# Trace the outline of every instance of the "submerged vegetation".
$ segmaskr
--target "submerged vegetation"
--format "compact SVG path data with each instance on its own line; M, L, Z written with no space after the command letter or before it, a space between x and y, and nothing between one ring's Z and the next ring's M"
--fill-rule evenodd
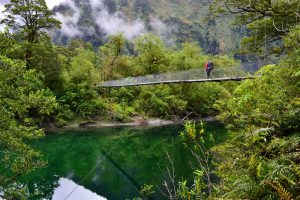
M28 143L43 136L43 131L40 127L48 123L54 123L58 126L63 126L75 119L86 120L100 120L126 122L137 116L176 119L188 116L197 116L216 115L233 133L225 143L208 149L203 148L206 139L202 125L199 130L193 123L186 124L181 136L187 148L191 150L199 162L191 186L184 180L172 183L176 189L169 193L171 199L300 199L300 139L299 135L300 105L300 68L299 64L300 52L299 46L300 36L298 1L279 0L275 1L216 1L212 6L212 12L219 14L238 14L236 24L242 26L246 25L249 32L248 37L244 38L241 53L258 53L259 57L276 56L279 63L262 67L258 73L262 77L240 83L214 83L147 86L132 88L109 89L97 88L96 84L103 81L126 77L201 68L207 60L212 60L217 67L226 67L240 64L230 56L206 55L197 43L181 43L168 48L160 38L150 34L142 35L134 41L127 41L122 34L110 36L104 45L96 47L88 42L78 39L72 39L66 47L53 44L47 30L60 27L60 22L53 18L44 0L31 1L11 0L6 6L6 18L0 22L8 27L0 33L0 150L1 167L0 172L0 197L6 199L29 199L30 195L25 185L18 184L19 178L46 164L40 153L30 147ZM146 196L151 194L152 187L146 184L142 192ZM211 176L219 177L217 182L211 182ZM282 23L282 29L277 29Z

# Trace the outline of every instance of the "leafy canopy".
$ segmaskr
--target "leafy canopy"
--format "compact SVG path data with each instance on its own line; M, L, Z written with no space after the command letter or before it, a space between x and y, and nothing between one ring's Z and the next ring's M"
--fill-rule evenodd
M0 92L0 111L1 115L0 120L0 159L1 167L4 173L1 172L0 179L0 194L4 196L6 200L7 187L16 182L20 176L24 175L40 167L44 166L45 162L41 159L41 155L27 144L28 141L40 138L44 135L42 130L37 127L32 116L36 115L39 118L53 114L53 111L57 106L55 99L50 91L41 89L43 85L39 75L33 70L26 70L24 62L20 61L12 60L4 56L0 56L0 83L1 87ZM14 195L17 195L20 191L16 190ZM23 194L18 194L22 197Z
M6 13L6 17L1 21L2 24L6 24L9 27L21 32L26 40L30 43L37 43L39 36L46 33L45 31L51 29L60 27L60 22L51 16L54 14L49 10L46 4L45 0L10 0L9 3L5 4L5 9L4 13Z
M257 52L262 52L266 48L269 53L282 53L284 45L279 41L290 32L291 28L299 24L300 20L299 14L300 10L300 2L297 0L214 0L213 6L211 7L214 12L219 15L228 14L236 16L236 25L241 26L247 25L247 29L251 31L251 35L243 39L244 51Z

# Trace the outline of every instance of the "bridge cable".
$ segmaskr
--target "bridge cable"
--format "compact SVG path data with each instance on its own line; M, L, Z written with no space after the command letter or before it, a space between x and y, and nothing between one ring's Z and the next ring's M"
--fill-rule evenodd
M86 175L74 189L63 199L65 200L69 199L69 198L75 191L86 179L89 175L92 175L90 174L96 170L96 169L105 159L120 143L125 137L121 137L112 147L97 163Z
M300 1L298 1L297 9L296 18L296 23L295 28L298 24L298 19L300 16L299 15L300 11L299 13L300 9L299 10L300 6ZM299 48L300 44L298 41L298 46Z
M267 49L267 22L265 19L265 47L264 60L264 66L266 63Z
M258 36L257 38L258 34L258 24L259 23L255 22L255 33L254 37L255 41L255 47L254 48L255 52L254 50L255 56L255 62L259 62L259 66L261 67L261 60L257 55L257 49L258 51L257 46L259 45L257 41L258 39L257 40Z

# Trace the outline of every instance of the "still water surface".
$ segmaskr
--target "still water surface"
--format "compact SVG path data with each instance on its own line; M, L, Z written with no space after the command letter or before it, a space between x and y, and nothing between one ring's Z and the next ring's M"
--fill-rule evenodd
M132 198L139 195L138 189L145 184L150 184L154 185L157 192L153 194L152 199L164 199L158 189L162 187L162 183L167 177L166 163L169 165L166 152L169 154L174 163L175 172L179 180L181 176L186 179L190 178L195 163L191 154L182 144L178 135L183 126L164 126L166 127L138 128L113 128L91 129L82 129L66 130L48 134L45 138L36 143L35 147L43 153L48 161L47 167L39 170L31 174L27 177L23 181L29 184L30 188L37 188L41 193L34 199L71 200L123 200ZM217 144L225 139L226 131L220 124L212 123L207 125L207 130L215 134Z

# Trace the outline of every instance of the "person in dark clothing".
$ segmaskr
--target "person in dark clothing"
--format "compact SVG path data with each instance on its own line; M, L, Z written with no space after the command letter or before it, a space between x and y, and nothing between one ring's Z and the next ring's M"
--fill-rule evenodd
M207 73L207 79L209 79L211 75L211 71L212 71L214 67L213 66L213 62L212 61L208 61L207 63L206 61L205 69Z

